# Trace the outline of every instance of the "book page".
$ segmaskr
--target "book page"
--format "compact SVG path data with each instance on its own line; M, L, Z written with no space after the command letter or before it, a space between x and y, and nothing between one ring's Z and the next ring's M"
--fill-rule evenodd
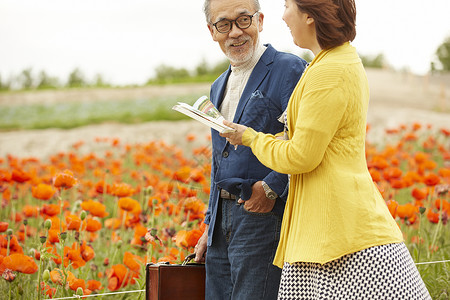
M223 122L224 118L217 109L206 96L202 96L195 102L193 106L182 102L178 102L172 109L176 110L196 120L201 122L206 125L222 133L229 132L234 132L235 130L231 128L224 125Z

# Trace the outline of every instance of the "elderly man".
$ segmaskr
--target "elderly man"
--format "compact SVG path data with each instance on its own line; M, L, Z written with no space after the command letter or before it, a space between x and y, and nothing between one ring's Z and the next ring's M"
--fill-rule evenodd
M205 220L208 228L200 239L196 247L196 261L206 260L206 299L214 300L223 299L276 299L281 274L281 270L272 264L279 238L281 224L288 187L288 176L274 172L260 163L248 147L233 148L217 131L212 130L212 157L211 190L208 209ZM214 105L219 108L225 119L251 127L262 132L275 134L283 131L283 123L278 120L286 108L291 94L304 69L306 62L295 55L279 52L270 45L262 45L260 41L260 33L263 29L264 16L260 9L259 0L206 0L204 6L208 28L214 41L218 43L221 49L230 62L230 67L211 85L210 98Z

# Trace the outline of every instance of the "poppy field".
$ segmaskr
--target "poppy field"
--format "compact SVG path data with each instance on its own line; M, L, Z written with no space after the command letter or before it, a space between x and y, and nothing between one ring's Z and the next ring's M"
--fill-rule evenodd
M211 156L210 137L187 135L183 148L160 141L150 141L140 144L126 144L115 138L96 138L95 143L104 144L107 150L103 152L89 152L84 140L73 144L70 151L57 153L45 159L10 155L0 158L0 193L1 199L0 224L0 299L45 299L98 294L92 299L145 299L144 292L105 296L109 293L141 290L145 289L145 264L161 262L181 263L194 247L205 228L203 222L206 210L210 186ZM416 123L386 130L383 145L366 143L366 154L369 170L390 211L403 232L405 241L433 299L448 299L450 292L450 263L429 263L450 260L450 234L448 222L450 211L450 130ZM202 146L194 146L193 141L201 141Z

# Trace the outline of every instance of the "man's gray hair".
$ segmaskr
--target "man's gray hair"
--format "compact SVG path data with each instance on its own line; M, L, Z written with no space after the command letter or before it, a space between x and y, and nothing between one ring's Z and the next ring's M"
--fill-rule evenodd
M207 23L211 23L211 19L210 4L212 0L205 0L203 7L203 8ZM260 0L253 0L254 4L254 7L256 11L260 11L261 7L259 1ZM219 1L221 0L217 0L215 1Z

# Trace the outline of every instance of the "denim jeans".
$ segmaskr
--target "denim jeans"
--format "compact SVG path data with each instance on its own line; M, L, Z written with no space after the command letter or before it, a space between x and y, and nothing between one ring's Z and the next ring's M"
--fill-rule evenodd
M244 300L250 300L277 299L281 273L281 269L273 265L273 261L279 239L284 203L278 198L272 211L268 213L257 213L245 211L244 204L240 205L234 200L220 199L219 208L211 246L207 248L206 259L206 300L219 300L223 299Z

